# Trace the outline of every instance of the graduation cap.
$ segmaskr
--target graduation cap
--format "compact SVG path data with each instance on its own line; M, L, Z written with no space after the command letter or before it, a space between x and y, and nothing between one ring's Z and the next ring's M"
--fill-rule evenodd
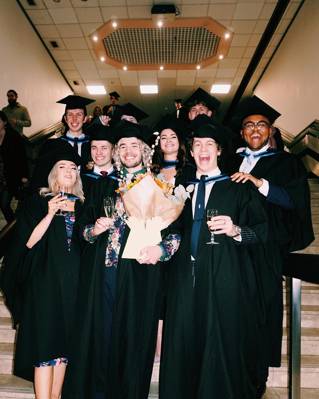
M198 123L195 127L192 133L192 138L211 138L217 142L219 144L223 146L226 144L227 140L228 132L226 128L222 125L211 119L210 119L209 123L202 121L204 123Z
M111 143L112 144L114 144L114 137L113 130L110 126L105 126L101 124L102 125L96 125L92 127L89 132L90 137L90 141L107 141Z
M118 100L120 97L119 93L118 93L115 91L111 92L109 94L110 97L113 97Z
M148 117L149 115L139 108L133 104L131 103L127 103L121 106L121 111L123 115L127 115L132 116L139 122L139 121L144 119Z
M148 127L147 126L134 123L126 121L127 120L123 120L116 124L113 129L115 142L116 143L122 138L128 138L135 137L143 141L148 144L149 141L152 135L152 130Z
M159 121L155 128L155 130L159 132L160 133L165 129L170 129L174 131L177 135L180 141L185 140L188 136L190 132L190 130L186 122L180 119L177 119L171 115L166 115Z
M218 109L220 105L220 101L216 99L216 98L212 96L204 90L200 88L199 88L185 101L185 105L189 107L202 103L207 106L210 110L216 110Z
M238 117L241 123L246 118L251 115L264 115L269 121L271 125L281 114L276 110L262 100L258 96L254 96L245 100L244 100L239 108Z
M58 103L65 104L66 106L65 111L66 111L70 109L83 109L86 113L86 106L96 101L94 100L76 95L68 95L68 96L56 102Z

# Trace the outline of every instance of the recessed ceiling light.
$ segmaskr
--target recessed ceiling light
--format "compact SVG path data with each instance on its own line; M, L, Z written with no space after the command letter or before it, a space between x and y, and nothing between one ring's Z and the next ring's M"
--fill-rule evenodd
M96 42L98 41L98 36L96 35L95 34L92 38L93 41Z
M163 25L163 21L161 20L160 19L157 23L158 28L159 27L162 27Z
M105 57L103 56L101 56L100 59L101 62L104 62L105 61Z
M213 84L211 88L210 93L215 94L225 94L229 93L231 86L230 84Z
M112 25L113 28L117 28L118 24L115 20L114 22L113 20Z
M89 94L94 95L102 95L106 94L106 90L104 86L102 85L87 85L86 87Z
M231 34L228 32L227 31L224 35L224 37L226 40L230 38Z
M223 56L225 55L221 54L217 57L221 60L225 57Z
M126 71L127 71L128 67L127 69L127 66L123 66L123 70Z
M140 93L143 94L157 94L158 92L158 85L140 85Z
M160 70L164 70L164 66L162 64L159 68Z
M198 64L196 67L197 70L200 70L201 68L200 64L199 66Z

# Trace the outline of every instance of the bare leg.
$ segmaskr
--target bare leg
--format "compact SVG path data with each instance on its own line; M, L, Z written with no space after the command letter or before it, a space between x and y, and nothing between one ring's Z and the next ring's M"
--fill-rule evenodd
M53 367L53 379L52 390L51 399L58 399L60 398L65 374L66 370L66 364L64 363L60 363L60 364Z
M51 399L52 386L53 380L53 367L51 366L48 366L44 367L35 367L34 370L34 386L36 399Z

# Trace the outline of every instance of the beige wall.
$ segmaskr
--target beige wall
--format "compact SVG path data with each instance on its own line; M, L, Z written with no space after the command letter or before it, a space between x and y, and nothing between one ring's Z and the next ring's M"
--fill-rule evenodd
M255 94L261 98L283 114L277 121L276 125L290 133L296 135L315 119L319 119L319 49L319 0L306 0L303 6L262 79L259 83L255 90Z
M0 0L0 52L1 56L0 69L0 109L7 104L6 93L8 89L15 89L18 93L20 102L27 107L30 113L33 125L29 128L24 128L24 134L30 135L60 120L64 110L64 106L54 103L59 99L71 93L71 91L54 64L26 18L20 9L15 0Z

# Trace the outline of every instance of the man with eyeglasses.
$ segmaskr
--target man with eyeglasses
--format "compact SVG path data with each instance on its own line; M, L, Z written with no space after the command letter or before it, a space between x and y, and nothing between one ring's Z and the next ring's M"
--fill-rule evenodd
M238 183L250 182L260 194L269 219L269 232L267 241L265 245L255 246L251 253L257 265L256 272L256 277L259 293L260 316L259 321L259 360L257 388L257 398L261 398L266 390L266 383L268 376L268 367L280 367L281 359L282 326L283 314L282 275L283 263L288 253L294 251L303 249L309 245L314 238L311 219L309 186L307 180L307 172L299 159L295 156L286 152L270 148L269 140L273 132L272 124L280 115L277 111L254 95L243 105L240 113L241 121L241 135L247 146L237 151L237 172L231 176L232 180Z

